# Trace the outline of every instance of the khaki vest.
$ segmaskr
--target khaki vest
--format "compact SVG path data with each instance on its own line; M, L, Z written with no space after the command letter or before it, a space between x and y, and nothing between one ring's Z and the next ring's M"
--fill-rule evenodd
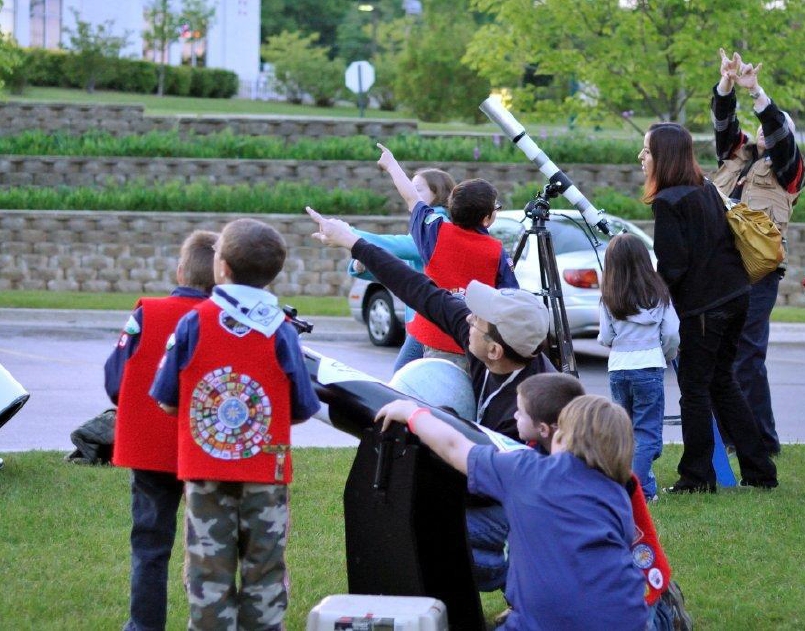
M741 200L754 210L761 210L768 214L785 236L797 195L788 193L784 188L780 186L773 171L771 160L760 158L749 169L742 190ZM724 161L711 180L724 194L729 195L735 187L742 170L752 158L752 146L743 145L732 158Z

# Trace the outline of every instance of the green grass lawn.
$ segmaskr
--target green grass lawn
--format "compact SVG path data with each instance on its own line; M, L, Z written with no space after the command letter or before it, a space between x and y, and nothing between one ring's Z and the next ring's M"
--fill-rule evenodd
M129 557L128 536L130 525L127 472L109 467L88 467L64 463L60 452L36 452L1 454L7 463L0 473L0 619L2 628L20 630L102 630L120 628L127 617ZM805 617L801 605L805 597L805 583L801 578L801 548L805 535L802 507L805 500L805 445L786 446L777 461L781 486L772 492L722 488L717 495L674 497L664 496L651 508L676 579L682 587L697 630L797 630L805 628ZM287 556L291 579L291 599L287 619L289 631L303 630L308 612L324 595L347 592L343 526L342 493L354 449L295 449L295 476L291 498L291 527ZM185 628L187 612L181 581L182 544L178 541L171 564L169 630ZM660 485L672 484L680 447L671 445L655 466ZM500 594L484 594L483 603L488 622L504 606Z
M0 308L61 309L131 310L141 294L130 293L57 292L34 290L9 290L0 292ZM346 298L342 296L315 297L311 296L279 297L280 304L288 304L296 308L300 315L333 316L350 316Z
M44 101L80 103L140 104L144 106L146 115L272 115L316 117L358 117L359 113L357 106L343 105L325 108L306 105L299 105L278 101L266 101L235 98L229 99L219 99L152 95L109 91L97 91L91 94L83 90L49 87L27 87L22 95L14 95L4 92L4 99L10 101ZM364 114L368 118L403 119L413 118L409 113L400 111L388 112L368 108Z

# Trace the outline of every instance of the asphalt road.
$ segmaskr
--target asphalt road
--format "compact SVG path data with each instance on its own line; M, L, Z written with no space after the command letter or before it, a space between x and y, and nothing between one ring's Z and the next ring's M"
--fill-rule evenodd
M117 339L115 328L107 323L79 324L61 321L49 323L47 316L10 320L7 311L0 314L0 363L31 393L31 398L19 413L0 429L0 453L35 449L72 450L69 434L76 427L110 406L103 388L103 364ZM805 327L790 330L771 345L769 364L778 430L784 442L805 442ZM310 348L385 381L391 377L396 349L373 347L367 340L363 331L347 321L329 322L325 331L304 341ZM592 340L576 340L575 345L580 376L588 392L607 395L606 352ZM294 427L292 441L297 446L352 446L358 444L354 438L315 419ZM666 374L666 416L678 415L678 390L673 372L669 369ZM679 442L681 438L679 427L666 425L664 433L666 442ZM113 314L111 320L123 325L125 315Z

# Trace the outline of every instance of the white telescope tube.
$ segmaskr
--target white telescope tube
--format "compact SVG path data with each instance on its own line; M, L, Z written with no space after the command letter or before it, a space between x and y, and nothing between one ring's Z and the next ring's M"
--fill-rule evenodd
M580 211L586 223L592 228L596 228L608 236L610 232L607 221L585 196L578 189L569 178L526 133L525 129L503 105L495 97L489 97L478 107L493 122L498 125L514 144L523 151L526 155L552 183L559 186L559 192Z

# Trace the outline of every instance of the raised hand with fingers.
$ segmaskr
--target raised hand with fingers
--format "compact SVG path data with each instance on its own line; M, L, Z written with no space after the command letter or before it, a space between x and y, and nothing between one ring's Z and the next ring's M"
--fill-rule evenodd
M318 240L325 245L344 247L350 249L360 237L352 232L350 225L342 220L333 218L326 218L311 207L307 206L306 210L311 219L318 224L318 230L310 235L314 238Z
M721 76L730 80L730 81L734 81L739 71L741 63L740 55L736 52L734 52L732 58L728 57L724 49L720 47L719 52L721 59L721 66L720 68Z
M378 142L376 145L381 151L381 155L377 162L378 166L385 171L389 171L389 168L397 163L397 162L392 152L385 146Z
M751 91L758 89L758 75L762 67L762 63L758 63L755 67L753 64L745 63L741 63L739 74L735 79L735 83L740 86L746 88Z

